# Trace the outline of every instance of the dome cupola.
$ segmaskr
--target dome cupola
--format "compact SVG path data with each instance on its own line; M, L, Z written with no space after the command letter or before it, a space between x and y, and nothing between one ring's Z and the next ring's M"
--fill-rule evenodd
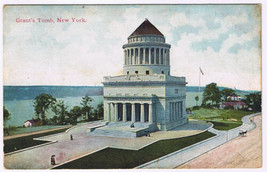
M123 73L127 75L135 74L142 75L158 74L162 74L169 75L170 67L170 55L169 57L170 44L165 43L165 38L163 34L147 19L128 37L128 44L123 45L124 53L124 64Z

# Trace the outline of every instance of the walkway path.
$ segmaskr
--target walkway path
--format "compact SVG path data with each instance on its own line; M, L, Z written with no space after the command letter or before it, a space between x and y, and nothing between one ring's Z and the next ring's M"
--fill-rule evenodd
M238 137L239 131L240 129L249 131L255 128L256 127L255 123L251 122L250 121L250 117L252 117L260 114L251 114L253 115L249 115L242 118L243 125L234 129L227 131L219 131L212 128L209 131L214 133L218 135L214 137L213 138L206 141L201 142L191 146L190 148L186 148L173 153L165 156L158 159L139 166L135 168L148 168L146 169L155 168L174 168L183 164L207 152L218 147L219 146L237 137Z
M240 137L233 140L217 148L190 161L176 168L185 168L187 169L192 168L196 169L197 168L260 168L262 165L262 125L262 116L260 115L254 117L254 121L257 126L257 128L248 133L245 137Z
M51 144L13 154L7 155L4 158L4 164L6 168L11 169L49 169L53 167L50 163L51 155L56 155L56 163L61 164L78 158L82 156L90 154L102 149L109 147L114 148L118 148L136 150L140 149L157 141L161 139L172 138L184 137L185 136L197 134L211 126L204 122L190 122L176 130L166 132L162 131L154 133L151 133L151 137L125 138L118 138L108 137L94 136L87 133L87 128L94 126L101 125L101 122L96 122L90 124L78 126L78 127L70 129L68 132L64 133L47 136L39 138L37 138L43 140L58 141L55 143ZM70 134L73 134L74 140L70 141Z

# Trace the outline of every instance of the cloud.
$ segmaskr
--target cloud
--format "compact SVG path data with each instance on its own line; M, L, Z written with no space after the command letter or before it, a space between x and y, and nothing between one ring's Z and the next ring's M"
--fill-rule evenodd
M201 67L204 71L205 74L203 78L202 84L204 85L212 82L216 82L220 85L229 85L242 89L246 89L255 90L259 89L260 81L261 81L260 74L260 49L257 47L253 47L249 49L242 49L238 50L236 54L229 53L228 49L237 43L237 42L244 43L252 39L253 39L254 34L253 32L246 34L244 34L239 37L235 34L230 34L228 38L222 43L222 48L218 51L214 51L214 49L207 45L207 48L200 51L194 51L192 47L193 42L203 39L200 35L192 34L182 34L181 39L177 42L176 46L173 46L171 56L172 59L171 64L177 64L173 69L173 75L177 75L188 76L187 78L189 85L198 85L198 80L199 74L198 67Z
M188 25L195 27L201 27L205 26L205 22L204 20L200 18L196 18L195 16L187 16L183 13L174 13L170 18L170 24L174 27L176 27Z
M229 6L207 6L180 6L156 5L152 6L146 5L113 6L99 6L95 5L82 7L78 6L28 7L29 6L14 8L4 11L4 84L15 85L34 85L38 84L61 85L100 85L105 75L121 75L123 64L123 54L122 45L127 43L127 38L147 17L166 37L167 43L171 43L171 74L175 76L186 76L190 85L198 85L199 65L203 70L205 74L201 80L202 86L211 82L216 82L220 85L228 85L232 87L247 89L259 89L260 83L260 50L259 46L260 34L260 21L254 18L249 9L233 6L227 10ZM14 22L18 15L22 17L36 17L40 15L58 17L83 17L87 18L87 23L55 24L18 24Z

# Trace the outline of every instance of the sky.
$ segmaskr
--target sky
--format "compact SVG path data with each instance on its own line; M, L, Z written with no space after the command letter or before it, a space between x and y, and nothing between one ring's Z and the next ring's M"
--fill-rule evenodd
M122 74L123 64L123 51L122 46L127 43L127 38L146 18L164 34L167 43L171 44L170 54L171 76L185 76L189 86L199 86L199 66L205 75L201 75L201 86L214 82L221 86L245 90L261 90L261 10L259 5L66 5L16 6L6 6L3 10L3 84L8 85L86 85L90 86L101 85L104 76L116 76ZM38 18L47 19L53 19L54 23L38 22ZM67 23L57 22L57 18L70 19ZM79 19L83 18L86 22L72 22L72 18ZM19 22L23 19L28 19L32 22Z

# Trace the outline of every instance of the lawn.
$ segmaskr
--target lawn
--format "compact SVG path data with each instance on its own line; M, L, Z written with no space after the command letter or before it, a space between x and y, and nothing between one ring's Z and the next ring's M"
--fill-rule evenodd
M201 141L209 138L215 136L213 133L205 132L200 134L183 138L163 140L159 141L137 151L133 150L128 150L111 148L107 148L98 152L92 154L78 159L62 165L55 168L56 169L126 169L133 168L140 165L168 154L186 147Z
M214 124L214 128L220 130L229 130L237 127L243 124L241 120L244 116L252 114L252 112L250 112L239 110L227 110L213 109L209 109L201 108L201 109L193 111L193 115L188 115L188 118L193 119L198 119L211 122Z
M43 133L39 134L35 134L28 136L21 137L7 140L4 140L4 153L7 153L22 149L34 146L45 143L47 143L46 141L42 141L34 140L32 139L35 138L40 137L48 135L60 133L65 131L69 128L64 128L66 129L60 129L53 131Z
M242 125L242 122L221 122L211 121L207 121L213 123L214 126L212 127L218 130L228 130L238 127Z
M45 125L43 126L26 127L17 127L7 128L8 132L9 132L9 136L13 135L22 134L34 132L39 131L51 129L58 128L66 127L67 126L72 126L70 125Z

